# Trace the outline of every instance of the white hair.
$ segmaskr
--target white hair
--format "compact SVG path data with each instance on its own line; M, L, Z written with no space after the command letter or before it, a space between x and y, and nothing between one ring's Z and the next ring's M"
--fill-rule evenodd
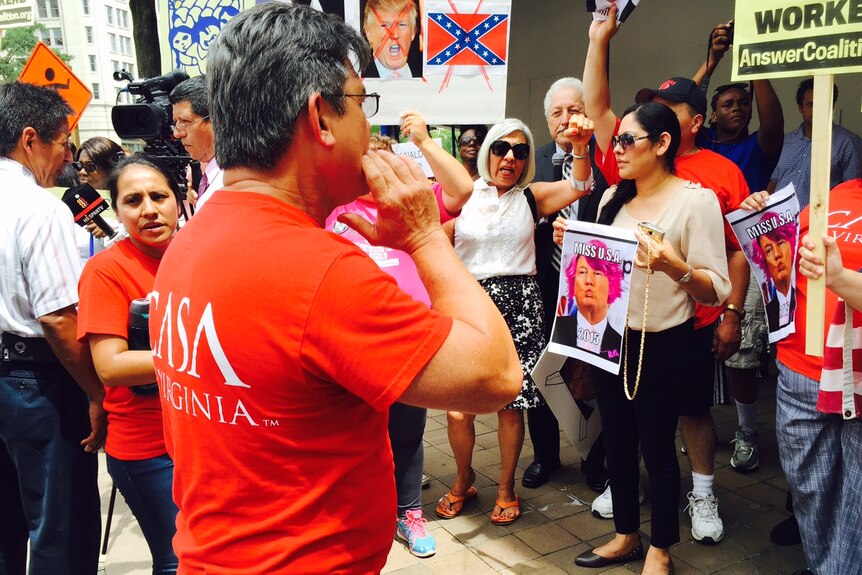
M583 95L584 91L584 87L582 82L580 79L573 77L563 77L553 83L548 90L544 99L544 112L546 120L549 118L551 101L556 92L562 89L575 89L579 94Z
M524 170L512 189L522 189L526 187L532 182L535 172L534 141L530 130L520 119L508 118L490 128L486 137L479 151L477 162L477 166L480 176L487 182L492 182L489 170L490 147L493 142L515 132L522 132L525 136L530 149Z

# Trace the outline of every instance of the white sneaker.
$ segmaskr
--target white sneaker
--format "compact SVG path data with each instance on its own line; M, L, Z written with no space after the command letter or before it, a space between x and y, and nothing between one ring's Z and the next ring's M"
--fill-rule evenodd
M609 483L608 485L602 494L595 498L591 505L591 511L594 516L601 519L613 519L613 509L611 489ZM642 485L639 484L639 503L642 504L646 501L646 495Z
M715 544L721 541L724 534L723 523L718 513L718 505L717 498L713 495L695 494L689 491L688 496L689 504L686 508L690 515L692 526L692 535L694 539L703 544Z

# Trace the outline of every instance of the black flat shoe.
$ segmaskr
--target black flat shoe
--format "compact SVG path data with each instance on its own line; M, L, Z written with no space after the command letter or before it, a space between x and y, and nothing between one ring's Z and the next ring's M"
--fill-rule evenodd
M552 473L560 468L560 462L553 465L548 465L534 460L525 471L522 480L522 485L526 488L537 488L547 483Z
M594 553L595 548L589 551L583 553L576 558L575 564L581 567L592 568L597 568L639 560L643 558L644 554L642 542L639 542L635 549L629 553L616 558L607 558Z

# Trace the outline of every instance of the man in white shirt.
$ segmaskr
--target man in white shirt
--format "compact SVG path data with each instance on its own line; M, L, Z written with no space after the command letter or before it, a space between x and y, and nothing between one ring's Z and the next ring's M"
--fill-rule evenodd
M183 81L172 90L169 98L172 106L174 136L180 139L188 154L201 165L201 179L197 189L188 191L188 199L199 211L214 192L223 187L223 172L215 157L215 143L212 125L209 117L206 78L203 74Z
M0 393L0 572L25 573L29 537L29 573L91 575L97 571L101 522L97 477L98 463L95 453L105 443L106 423L102 402L105 392L95 372L88 347L76 341L78 284L81 267L75 240L75 226L70 210L57 198L42 188L51 187L71 157L67 116L72 111L55 90L17 82L0 86L0 241Z

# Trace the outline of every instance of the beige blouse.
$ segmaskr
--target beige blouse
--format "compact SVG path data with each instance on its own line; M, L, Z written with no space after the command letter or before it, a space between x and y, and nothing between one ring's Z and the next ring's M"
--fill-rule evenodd
M731 290L726 257L723 220L718 201L713 191L686 181L674 195L660 216L650 223L656 224L666 231L665 237L680 257L695 269L706 272L712 280L717 299L698 302L713 306L723 303L729 295ZM695 301L683 288L664 273L658 272L651 275L646 332L658 332L681 324L693 317L695 310ZM632 274L629 305L629 328L642 331L646 271L635 267ZM613 226L637 231L639 220L632 218L624 204L613 221ZM605 191L599 206L599 214L617 189L615 185Z

